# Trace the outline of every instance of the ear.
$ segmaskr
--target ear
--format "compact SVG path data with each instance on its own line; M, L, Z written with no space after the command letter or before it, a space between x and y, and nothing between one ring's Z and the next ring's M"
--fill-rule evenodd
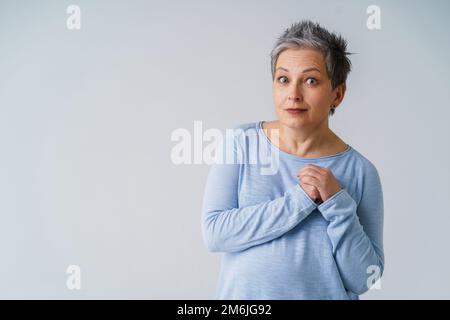
M342 101L344 97L346 90L346 85L347 84L343 83L339 85L334 89L335 94L335 98L333 101L333 105L337 108Z

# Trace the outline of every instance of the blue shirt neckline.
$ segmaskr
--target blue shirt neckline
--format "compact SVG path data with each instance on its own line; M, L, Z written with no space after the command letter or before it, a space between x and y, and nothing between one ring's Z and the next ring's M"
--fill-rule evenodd
M270 146L272 148L281 155L288 158L295 160L302 161L319 161L331 159L340 157L349 153L354 149L348 144L347 143L347 148L345 150L335 154L320 157L308 158L302 157L292 154L286 152L280 149L272 143L265 133L264 132L264 128L263 130L262 124L265 120L260 120L260 121L256 123L256 128L259 134L263 136L265 140Z

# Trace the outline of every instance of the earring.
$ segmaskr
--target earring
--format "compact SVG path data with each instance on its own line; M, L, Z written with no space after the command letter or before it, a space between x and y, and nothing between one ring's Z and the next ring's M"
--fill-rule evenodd
M330 115L334 115L335 111L335 107L336 109L335 105L332 105L330 111L329 115L330 113Z

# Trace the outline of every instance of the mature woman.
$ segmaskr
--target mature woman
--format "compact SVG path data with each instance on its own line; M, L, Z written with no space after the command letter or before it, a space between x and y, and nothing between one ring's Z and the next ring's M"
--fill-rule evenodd
M220 299L358 299L359 295L367 291L382 274L384 269L383 236L383 201L382 188L377 170L371 162L330 130L328 120L342 102L346 89L346 81L351 65L343 38L309 21L303 21L288 28L277 41L271 55L274 103L278 120L241 124L234 128L236 133L227 137L222 145L228 156L241 159L250 159L249 155L267 150L276 155L276 169L269 173L263 171L261 162L238 161L233 163L218 161L211 168L206 185L202 216L202 229L205 242L210 251L224 252L216 296Z

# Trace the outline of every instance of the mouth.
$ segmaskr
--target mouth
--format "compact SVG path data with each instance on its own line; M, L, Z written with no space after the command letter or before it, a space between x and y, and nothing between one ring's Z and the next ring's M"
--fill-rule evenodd
M288 111L287 112L293 115L297 115L305 113L309 110L308 109L302 108L289 108L284 110Z

